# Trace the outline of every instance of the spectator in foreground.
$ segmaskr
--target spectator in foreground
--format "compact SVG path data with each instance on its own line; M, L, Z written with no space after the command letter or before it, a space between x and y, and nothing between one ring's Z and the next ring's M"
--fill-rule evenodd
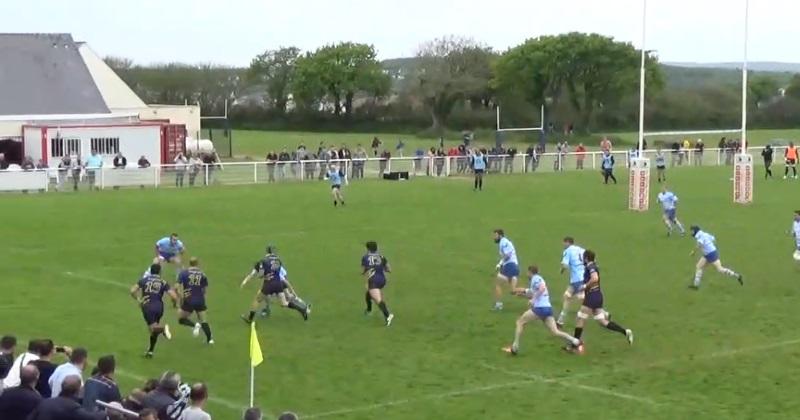
M39 405L43 398L35 389L35 386L39 377L39 373L36 367L32 365L28 365L23 367L20 373L21 385L7 389L0 395L0 419L9 420L26 419L29 414Z
M77 401L81 390L81 377L76 375L68 375L63 379L63 383L60 389L60 393L58 397L43 400L28 418L28 420L57 420L61 419L78 420L105 420L107 417L105 412L98 412L92 413L85 410L81 406ZM79 350L77 348L73 354Z
M100 407L97 406L96 401L101 401L106 403L117 402L121 402L122 398L118 387L113 378L115 370L115 360L113 355L102 356L98 361L97 366L98 372L86 381L84 388L83 407L89 411L99 411Z
M150 408L160 413L177 400L177 395L181 380L180 376L177 372L168 371L163 374L156 388L148 393L142 401L143 408Z
M0 394L3 390L3 382L10 370L14 362L14 354L17 342L16 336L7 335L0 338Z
M52 395L49 380L58 366L51 361L56 352L66 353L68 358L73 351L68 347L56 347L51 339L40 340L39 351L40 358L30 363L38 368L39 372L39 379L36 385L36 389L43 398L50 398Z
M139 159L137 163L138 167L141 168L149 168L151 165L148 159L143 155L139 158Z
M62 385L66 378L72 376L77 376L80 380L80 384L82 387L82 373L85 368L87 362L88 354L87 350L83 348L75 348L72 352L67 363L62 364L57 367L50 378L49 383L51 390L51 398L61 395Z
M8 388L20 385L20 374L21 368L31 362L39 359L39 352L40 340L34 340L29 341L27 350L15 359L6 377L3 381L4 388Z
M252 408L249 408L245 411L243 416L243 420L262 420L262 414L260 409L255 407L250 407Z
M290 412L284 412L279 415L278 420L298 420L299 418L296 413Z
M127 166L127 158L123 156L121 152L118 152L115 156L113 160L113 167L116 169L125 169Z
M208 393L207 386L202 383L196 383L191 387L190 396L190 405L180 415L179 420L211 420L211 417L208 413L204 411L204 407L208 399Z
M139 417L140 420L159 420L157 414L157 412L153 409L149 408L145 408L140 412Z

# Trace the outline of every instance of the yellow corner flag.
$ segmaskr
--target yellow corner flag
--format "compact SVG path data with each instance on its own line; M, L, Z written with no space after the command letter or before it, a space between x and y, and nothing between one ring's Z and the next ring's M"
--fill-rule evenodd
M255 323L253 322L251 323L250 346L250 354L251 366L255 367L259 365L263 362L263 357L261 349L256 332L255 327Z

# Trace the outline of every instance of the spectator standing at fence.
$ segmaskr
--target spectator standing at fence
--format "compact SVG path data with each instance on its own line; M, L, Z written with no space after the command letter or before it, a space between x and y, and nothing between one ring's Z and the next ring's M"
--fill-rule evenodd
M100 411L101 407L96 404L97 400L105 403L118 402L122 401L120 390L113 378L116 364L113 356L108 355L100 358L97 363L97 373L88 379L84 386L84 395L82 405L87 411Z
M22 420L27 418L41 402L43 398L34 388L39 376L39 372L35 366L29 365L22 368L20 374L21 385L4 390L0 395L0 419L17 420Z
M89 185L89 189L92 190L96 188L96 177L98 172L102 170L103 162L102 157L98 154L96 150L92 150L90 156L86 159L85 166L86 171Z
M655 163L657 172L657 182L660 183L663 181L666 181L665 173L666 167L666 159L662 150L659 146L656 151L655 159Z
M21 165L21 169L24 171L31 171L36 168L33 159L29 156L25 156L23 160Z
M189 186L191 187L195 185L196 178L201 169L203 164L201 159L195 154L191 154L189 157Z
M69 356L69 361L58 366L50 377L49 382L51 390L51 398L61 395L62 386L66 378L74 375L81 379L81 385L82 383L82 373L87 363L88 353L84 348L75 348Z
M562 142L558 141L556 145L556 156L554 157L553 164L553 170L556 171L561 171L562 157L563 152L562 151L563 147L564 147Z
M180 414L179 420L211 420L211 416L203 410L208 400L208 390L206 385L202 383L199 383L192 385L189 396L190 402L188 407Z
M286 169L285 167L291 159L291 157L286 148L283 148L278 157L279 164L278 165L278 176L282 179L286 177Z
M127 166L127 158L123 156L121 152L118 152L115 156L112 163L113 163L113 167L116 169L125 169Z
M350 149L343 143L337 153L338 159L340 160L339 165L341 171L347 175L350 171L349 165L352 160L352 153Z
M602 152L607 152L605 151L611 152L612 150L612 144L611 140L606 137L605 137L601 140L600 145L600 147Z
M36 170L44 170L48 169L48 167L46 163L45 163L43 159L39 159L35 167Z
M436 172L437 176L440 177L442 176L443 168L445 164L446 154L442 148L439 148L436 152L436 162L435 160Z
M40 340L39 349L40 359L29 363L36 366L39 371L39 378L35 388L43 398L51 398L52 392L49 381L58 366L51 361L56 353L62 353L69 357L72 352L71 348L64 346L56 346L51 339Z
M0 153L0 170L6 170L9 168L10 164L6 158L4 153Z
M354 178L364 178L364 169L366 161L368 156L366 151L361 144L358 144L356 150L354 157L354 164L353 162L354 170Z
M145 168L149 168L151 165L148 159L143 155L137 161L138 168L142 169Z
M535 171L536 167L534 163L536 158L536 149L534 145L529 145L526 150L525 172L531 171Z
M278 156L273 150L267 153L265 160L267 167L268 178L268 182L275 182L275 168L277 164L278 160Z
M414 171L415 176L421 169L421 165L425 156L425 152L422 148L418 148L415 152L414 167Z
M379 178L383 178L383 176L386 170L387 170L387 166L390 158L391 158L391 154L388 150L384 150L381 154L380 156L379 167Z
M176 174L176 178L175 183L176 187L181 188L184 186L184 180L188 162L188 160L185 155L180 151L179 154L175 157L174 161Z
M705 147L703 142L702 139L697 139L696 143L695 144L695 157L694 164L697 166L702 166L703 162L704 148Z
M41 342L42 341L33 339L29 341L27 349L25 352L16 357L3 381L3 387L8 388L20 385L20 372L21 368L29 364L29 363L39 359L39 350Z
M614 184L617 184L617 180L613 174L613 169L615 162L614 156L609 152L607 151L603 153L601 164L602 171L604 179L604 184L608 184L609 179L613 180Z
M680 150L680 144L676 139L671 145L671 153L670 166L673 167L677 165L678 163L678 157Z
M518 151L513 145L507 149L507 159L505 165L504 171L507 173L514 173L514 161Z
M584 162L586 154L586 150L585 146L581 143L579 143L575 150L576 156L576 169L581 170L585 169L584 168Z

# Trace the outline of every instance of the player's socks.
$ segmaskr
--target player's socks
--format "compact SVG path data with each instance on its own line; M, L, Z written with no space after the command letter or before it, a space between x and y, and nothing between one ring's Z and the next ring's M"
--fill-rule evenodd
M378 302L378 306L381 311L386 319L388 319L390 315L390 313L385 303L386 302L381 301L379 304Z
M682 224L681 223L676 221L677 222L675 222L679 230L682 235L685 234L685 230Z
M252 323L255 316L255 311L250 311L248 315L248 319L247 320Z
M213 341L212 338L210 325L206 322L204 322L200 324L203 331L204 332L207 339L207 343Z
M372 299L368 291L365 294L366 312L368 313L372 311Z
M478 181L477 177L474 181L474 189L477 190L478 188Z
M339 204L338 203L335 199L333 202L335 207Z
M694 277L693 286L695 287L699 287L700 285L701 280L702 276L702 270L697 270Z
M179 320L179 324L185 326L189 327L194 328L195 324L187 318L180 318Z
M579 340L581 340L583 329L582 327L576 327L574 331L573 337L574 337Z
M497 301L499 302L495 302L493 309L496 311L502 310L503 308L503 302Z
M624 335L626 335L626 329L621 326L613 321L609 321L607 325L606 324L606 328L612 331L618 332Z
M483 190L482 189L483 182L481 178L479 181L479 190Z
M160 332L151 332L149 343L148 353L152 353L154 350L160 334Z
M307 313L305 309L293 301L289 301L288 306L289 308L297 311L305 318L303 319L307 319Z

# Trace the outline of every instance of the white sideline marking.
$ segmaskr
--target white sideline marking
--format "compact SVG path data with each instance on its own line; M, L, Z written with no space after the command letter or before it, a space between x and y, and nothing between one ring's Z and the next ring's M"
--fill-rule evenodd
M300 418L305 419L319 418L349 414L357 412L368 411L383 408L402 405L429 400L438 400L465 395L480 393L493 390L506 388L533 383L533 379L525 379L511 382L501 383L484 386L451 391L418 398L397 400L367 405L362 406L306 415L301 415Z
M509 375L524 378L528 378L534 381L549 384L555 384L563 386L581 389L589 392L593 392L619 398L651 405L658 405L658 403L649 398L640 397L615 391L609 389L585 385L564 380L544 377L536 374L511 371L488 364L482 362L482 366L488 369Z
M88 275L75 273L68 271L64 272L64 274L70 277L77 278L90 281L97 283L128 289L129 287L122 283L111 280L107 280Z

